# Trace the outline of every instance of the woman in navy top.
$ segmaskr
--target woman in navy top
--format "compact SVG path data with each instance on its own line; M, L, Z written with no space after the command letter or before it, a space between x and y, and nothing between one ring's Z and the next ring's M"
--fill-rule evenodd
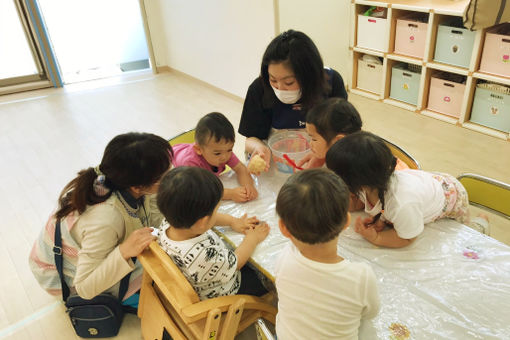
M306 113L314 105L329 97L341 97L347 99L347 93L341 76L337 71L324 67L319 51L311 39L303 33L291 30L282 33L272 40L265 51L261 66L261 75L250 85L245 100L238 132L246 137L245 151L250 154L258 154L266 161L268 168L271 154L268 146L262 141L267 139L273 129L304 129Z

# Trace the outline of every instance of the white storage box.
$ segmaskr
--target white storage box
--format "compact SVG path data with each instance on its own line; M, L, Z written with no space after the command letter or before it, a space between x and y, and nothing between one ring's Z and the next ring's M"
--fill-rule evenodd
M388 27L389 23L386 18L370 17L371 16L358 15L357 40L357 47L366 48L384 52L388 52Z
M361 58L358 61L358 70L357 87L360 89L372 92L377 94L381 94L382 86L382 71L383 65L375 62L366 61Z

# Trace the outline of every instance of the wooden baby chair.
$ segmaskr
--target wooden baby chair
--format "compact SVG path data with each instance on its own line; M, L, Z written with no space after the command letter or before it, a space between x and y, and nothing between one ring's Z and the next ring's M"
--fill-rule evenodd
M510 184L498 181L490 178L475 174L467 173L461 175L457 178L466 189L467 190L470 204L486 210L508 219L510 219Z
M236 335L261 318L265 319L274 324L277 311L270 303L273 299L273 294L269 293L261 297L246 295L238 295L224 296L201 301L192 286L171 259L156 242L152 242L148 248L138 258L144 269L138 313L141 320L142 335L145 340L162 339L165 333L169 334L174 340L211 340L215 339L224 340L232 340Z
M195 129L191 129L189 130L179 134L176 136L172 137L169 141L170 145L173 146L177 144L186 143L194 143L195 139Z
M394 156L401 160L402 161L411 169L421 169L421 168L417 160L415 159L408 153L403 149L395 144L387 140L383 139L385 143L389 148Z

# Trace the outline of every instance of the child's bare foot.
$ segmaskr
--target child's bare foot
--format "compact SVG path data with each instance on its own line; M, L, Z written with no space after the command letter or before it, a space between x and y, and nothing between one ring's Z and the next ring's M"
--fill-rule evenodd
M480 213L474 218L470 220L469 226L483 234L489 235L490 232L490 228L488 215L484 214L485 213Z

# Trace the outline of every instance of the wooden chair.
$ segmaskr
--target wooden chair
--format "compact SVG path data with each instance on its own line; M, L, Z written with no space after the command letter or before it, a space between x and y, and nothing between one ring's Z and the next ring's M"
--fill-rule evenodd
M393 155L402 161L411 169L421 169L421 168L417 160L415 159L408 153L403 149L398 146L387 140L383 139L384 141L391 151Z
M277 311L271 304L274 295L270 292L262 297L246 295L240 295L224 296L201 301L191 285L171 259L156 242L152 242L148 249L137 257L144 268L138 313L141 320L142 335L145 340L162 339L165 333L175 340L210 340L214 339L223 340L232 340L236 335L261 318L265 319L274 324Z
M186 143L194 143L195 139L195 129L191 129L171 138L169 141L170 145L173 146L177 144Z
M258 319L256 324L255 325L256 332L257 336L257 340L275 340L276 336L270 331L263 319Z
M486 210L510 220L510 184L498 181L490 178L475 174L466 173L461 175L457 178L467 190L470 204Z

